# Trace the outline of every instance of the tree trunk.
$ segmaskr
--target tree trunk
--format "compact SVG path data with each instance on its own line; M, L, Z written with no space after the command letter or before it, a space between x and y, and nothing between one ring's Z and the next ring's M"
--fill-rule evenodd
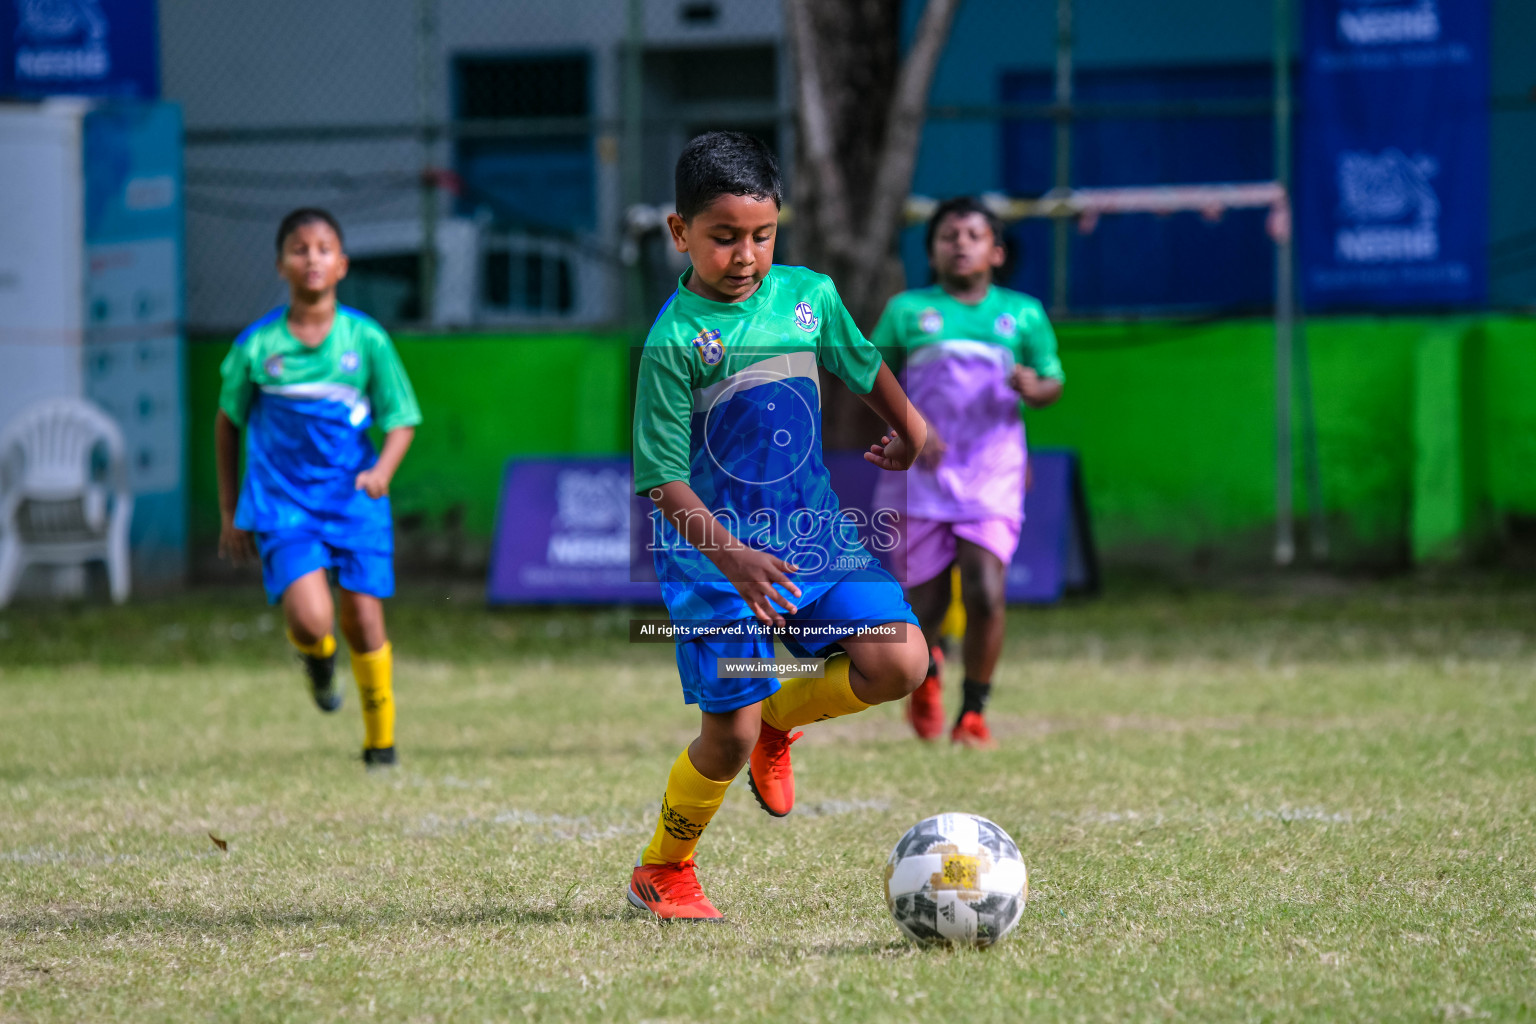
M844 289L852 282L852 255L846 233L868 217L870 192L885 133L884 115L894 95L899 66L899 4L883 0L837 0L798 4L793 0L785 8L797 8L795 16L808 18L809 24L801 28L815 35L813 52L801 58L802 47L796 47L800 74L819 76L820 104L808 112L803 89L799 104L802 121L819 116L825 119L832 167L817 166L804 139L800 144L794 196L796 213L795 240L800 260L830 276ZM866 311L848 304L856 319L866 331L873 328ZM832 195L818 187L830 177Z
M889 0L786 0L785 12L796 61L799 144L794 190L796 256L806 265L832 276L853 318L866 334L872 331L888 299L905 284L896 250L932 77L959 0L928 0L907 57L900 57L900 5ZM824 391L824 435L829 448L865 447L877 437L882 426L844 386L829 381Z

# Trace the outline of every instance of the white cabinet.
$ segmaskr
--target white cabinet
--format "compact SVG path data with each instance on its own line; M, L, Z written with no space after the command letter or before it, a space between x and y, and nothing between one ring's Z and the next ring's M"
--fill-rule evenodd
M183 365L181 120L178 107L165 103L56 99L37 104L0 104L0 426L33 403L49 397L86 396L115 419L125 438L135 510L131 541L136 589L181 580L186 565L185 408Z

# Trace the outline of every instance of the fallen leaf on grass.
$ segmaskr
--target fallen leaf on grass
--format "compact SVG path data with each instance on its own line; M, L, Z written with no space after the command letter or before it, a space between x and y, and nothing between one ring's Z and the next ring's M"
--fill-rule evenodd
M227 852L229 843L210 832L209 837L220 851Z

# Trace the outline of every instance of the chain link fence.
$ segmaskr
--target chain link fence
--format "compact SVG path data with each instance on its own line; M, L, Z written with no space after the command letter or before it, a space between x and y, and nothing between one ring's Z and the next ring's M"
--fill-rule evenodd
M282 300L271 237L281 214L298 205L324 205L342 219L354 265L342 297L389 324L447 329L644 323L664 299L682 265L654 224L630 237L624 212L638 205L669 206L673 160L688 137L705 128L732 127L758 133L778 152L787 178L794 171L793 87L780 0L358 0L183 3L161 5L164 91L183 108L186 123L187 317L194 333L228 333ZM1105 5L1078 0L1084 62L1073 98L1073 185L1268 179L1272 115L1267 15L1226 43L1222 61L1154 41L1124 54L1109 44ZM914 188L937 195L966 189L1035 197L1054 185L1062 106L1053 99L1054 0L968 0L936 81ZM1009 230L1019 269L1009 282L1083 315L1130 310L1222 314L1262 312L1273 300L1260 214L1229 217L1246 275L1232 283L1180 269L1210 262L1210 231L1181 219L1147 229L1161 277L1099 235L1069 240L1075 272L1070 303L1062 293L1065 232L1037 222ZM1494 52L1494 182L1490 262L1493 305L1528 305L1536 268L1530 205L1515 184L1536 106L1514 48L1499 41ZM910 279L926 276L920 231L907 231L901 245ZM1534 31L1506 7L1495 9L1495 41ZM972 54L996 24L1008 26L1018 45ZM1092 159L1133 144L1158 157L1152 161ZM1177 16L1194 26L1198 2ZM780 247L793 260L793 226Z
M560 3L471 0L337 0L319 5L290 0L254 5L225 1L161 6L164 94L183 105L186 133L187 320L193 333L226 333L250 321L286 295L274 272L276 224L285 212L299 205L324 205L342 220L353 265L341 297L388 323L440 328L582 325L623 322L675 273L655 237L638 254L625 240L623 211L630 204L670 202L672 162L689 136L707 127L736 127L764 135L786 159L791 144L781 14L774 0L564 0ZM655 281L646 288L627 272L641 255Z

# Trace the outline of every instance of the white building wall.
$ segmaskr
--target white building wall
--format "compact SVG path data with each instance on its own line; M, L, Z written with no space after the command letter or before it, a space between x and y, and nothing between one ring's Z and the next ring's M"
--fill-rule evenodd
M347 225L417 218L421 207L415 177L425 162L422 146L410 135L355 137L358 130L413 126L421 117L417 0L266 0L165 0L160 6L164 97L182 104L187 132L187 314L192 329L237 329L284 298L276 273L273 233L283 212L300 204L326 205ZM585 51L592 60L597 180L594 245L617 254L620 238L622 74L621 55L627 29L626 0L437 0L428 107L435 120L452 117L452 60L457 54ZM648 48L774 42L783 32L778 0L716 0L717 17L706 25L683 20L683 2L646 0L644 24ZM310 129L338 129L329 136L214 141L208 133L234 129ZM452 167L451 145L442 141L429 156L433 166Z

